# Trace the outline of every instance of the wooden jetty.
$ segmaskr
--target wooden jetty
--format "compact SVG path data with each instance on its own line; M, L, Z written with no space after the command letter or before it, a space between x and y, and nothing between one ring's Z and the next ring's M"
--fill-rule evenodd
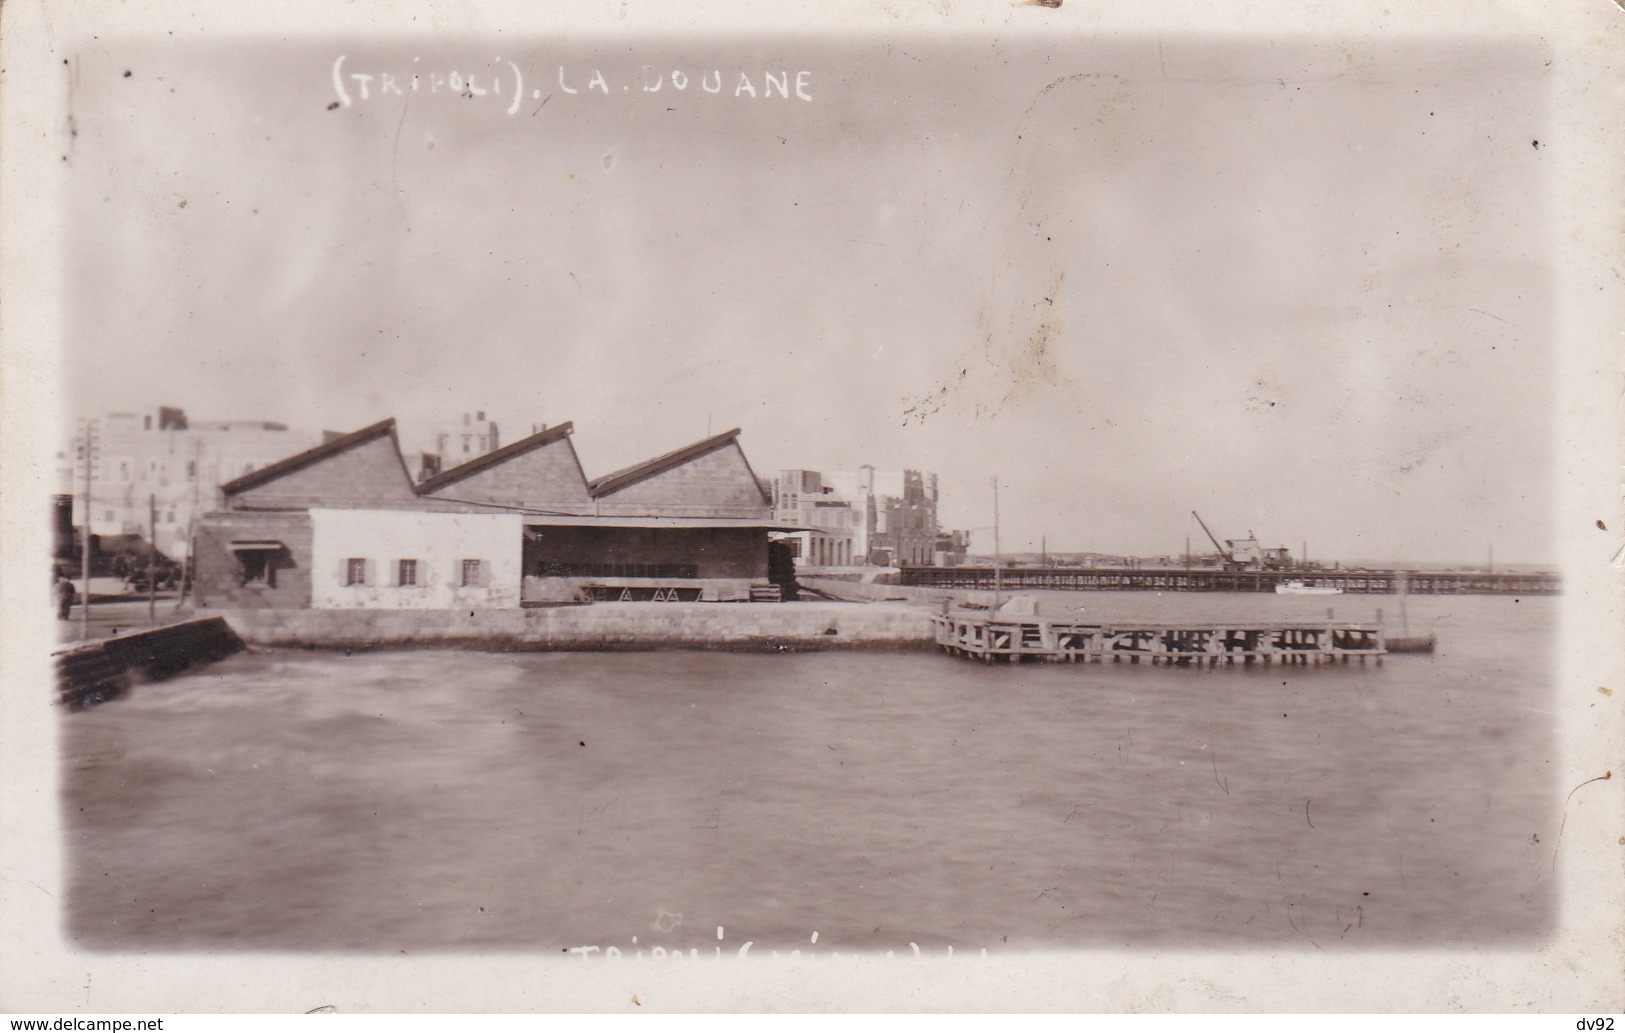
M1205 624L1093 623L981 612L954 612L933 615L936 643L951 655L988 662L1108 662L1180 666L1215 667L1224 664L1277 664L1316 665L1380 659L1387 652L1383 630L1379 626L1331 622L1259 624L1230 622Z
M996 570L987 566L903 566L898 581L904 586L985 590L1028 590L1039 589L1101 591L1224 592L1274 593L1277 585L1290 580L1339 589L1343 594L1396 594L1403 579L1411 594L1444 595L1473 594L1537 596L1561 593L1561 577L1552 573L1408 572L1389 570L1241 570L1141 567L1007 567Z

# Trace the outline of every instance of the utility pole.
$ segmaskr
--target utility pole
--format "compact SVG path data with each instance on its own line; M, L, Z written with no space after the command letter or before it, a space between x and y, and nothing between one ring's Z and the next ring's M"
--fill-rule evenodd
M192 459L189 465L191 484L191 503L188 514L187 545L186 554L182 561L181 580L175 609L178 613L186 603L195 566L197 527L197 513L200 505L199 484L203 475L202 448L203 440L199 437L191 440Z
M994 575L994 603L993 610L997 610L1000 604L1002 591L1002 555L1000 541L999 508L998 491L998 480L996 476L992 478L994 510L994 538L995 552Z
M156 538L156 501L155 494L149 494L149 557L147 570L149 626L156 626L155 605L157 557Z
M82 580L81 605L81 640L89 638L88 626L90 595L90 571L92 492L94 461L96 446L95 442L97 426L95 420L83 420L82 425L81 441L85 464L81 553L81 576Z

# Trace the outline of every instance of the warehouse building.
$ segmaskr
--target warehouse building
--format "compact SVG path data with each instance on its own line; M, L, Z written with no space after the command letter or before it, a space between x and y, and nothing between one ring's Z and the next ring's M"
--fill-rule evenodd
M203 517L199 530L195 594L201 607L448 609L535 606L580 596L617 601L741 601L779 598L783 589L769 578L769 530L783 527L773 521L768 497L731 430L589 482L574 451L572 423L545 429L414 484L402 457L393 420L384 420L223 484L224 509Z

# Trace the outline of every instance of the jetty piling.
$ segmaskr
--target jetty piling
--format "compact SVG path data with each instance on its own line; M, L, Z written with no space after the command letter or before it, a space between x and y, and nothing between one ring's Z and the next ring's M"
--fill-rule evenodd
M986 663L1004 662L1119 663L1206 667L1261 664L1320 665L1381 660L1387 651L1381 626L1336 623L1226 624L1187 624L1095 623L958 612L932 615L937 645L949 654Z

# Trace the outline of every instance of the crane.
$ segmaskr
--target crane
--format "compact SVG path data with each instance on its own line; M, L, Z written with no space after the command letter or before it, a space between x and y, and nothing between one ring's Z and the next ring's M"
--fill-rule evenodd
M1238 564L1231 552L1218 542L1197 512L1193 509L1191 513L1223 559L1227 569L1234 569Z

